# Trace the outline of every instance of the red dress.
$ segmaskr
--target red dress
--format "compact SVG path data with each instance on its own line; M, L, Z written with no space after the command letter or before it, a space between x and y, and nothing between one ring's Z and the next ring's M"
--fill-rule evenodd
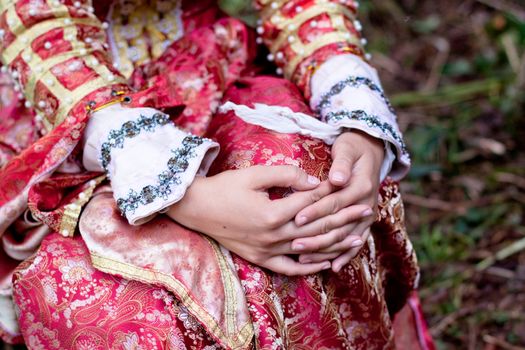
M418 270L415 255L405 230L403 208L397 183L387 178L379 192L380 219L372 226L373 234L357 257L339 273L327 272L301 277L288 277L270 272L228 252L206 236L187 229L161 215L141 226L130 226L119 213L103 174L84 172L78 162L79 142L91 110L125 94L127 106L151 106L165 111L179 127L215 140L222 146L211 173L261 164L268 165L289 164L299 166L310 174L325 180L331 161L329 148L322 141L295 134L280 134L242 121L232 112L214 113L221 100L247 105L258 103L290 107L294 112L311 113L302 95L308 96L310 68L339 53L363 53L356 44L336 36L300 59L286 50L281 65L288 80L258 74L265 67L255 64L255 34L239 21L223 16L214 5L201 1L180 4L180 22L184 33L162 32L164 40L175 41L165 49L153 39L157 33L150 27L144 56L132 61L137 69L118 71L111 63L102 25L92 13L105 14L104 3L92 10L88 3L40 1L37 13L24 1L1 1L2 61L16 72L17 85L3 85L0 157L0 230L6 253L2 252L2 295L7 301L11 292L18 311L14 327L8 313L0 310L0 333L5 342L24 342L31 349L371 349L400 348L431 348L413 292L417 284ZM259 3L265 21L264 40L275 42L283 29L273 25L266 12L279 11L293 19L317 1ZM20 87L25 92L25 108L15 97ZM313 40L305 29L296 31L300 40ZM131 20L126 3L120 2L121 11ZM355 11L355 3L349 0L344 11ZM199 87L185 85L188 80L200 81ZM115 7L109 17L116 25ZM15 268L12 290L9 280ZM395 313L400 321L393 326ZM350 22L346 29L355 32ZM327 33L338 28L323 28Z

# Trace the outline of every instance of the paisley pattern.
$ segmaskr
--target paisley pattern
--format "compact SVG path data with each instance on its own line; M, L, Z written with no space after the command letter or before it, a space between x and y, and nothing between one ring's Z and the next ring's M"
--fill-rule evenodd
M82 236L64 237L74 233L77 215L102 180L99 174L71 171L52 175L67 159L78 158L77 146L88 118L84 103L75 103L62 123L52 120L56 127L35 142L26 144L26 150L11 159L0 174L0 209L0 232L4 232L29 206L33 216L56 231L44 238L37 252L17 267L14 277L13 294L24 342L32 349L294 349L393 349L396 339L392 325L393 315L404 306L418 279L417 263L405 229L402 204L397 183L387 180L379 193L381 218L372 228L373 234L360 254L338 274L327 271L319 274L292 278L272 273L224 251L216 252L216 258L234 272L244 296L227 309L230 314L245 309L253 327L253 338L248 345L231 346L217 336L217 329L198 316L188 299L179 297L162 282L161 277L147 261L141 261L143 251L154 255L158 246L150 244L134 250L133 241L123 248L133 253L136 260L120 261L101 272L100 256L95 256ZM331 160L329 147L319 141L296 135L277 134L253 125L247 125L231 113L215 114L222 99L248 105L258 102L286 106L298 112L310 112L302 96L308 92L305 76L310 76L309 65L352 50L363 53L357 46L332 43L321 47L294 68L295 79L302 91L287 80L267 77L245 78L254 75L251 35L243 24L233 19L216 19L217 11L204 0L188 6L188 18L183 17L185 36L168 47L160 57L135 69L128 84L138 92L130 93L131 106L149 106L162 109L181 127L197 135L213 138L221 144L221 152L211 173L257 165L293 164L322 179L326 178ZM111 99L111 88L127 89L127 85L118 85L110 75L104 74L104 87L90 91L81 101L93 101L97 106ZM165 264L169 276L199 274L187 261L183 264ZM141 232L146 237L157 237L160 225L167 227L166 218L159 216L150 222L150 232ZM154 277L147 281L127 272L140 265ZM57 70L54 74L71 88L78 79ZM76 20L83 17L74 3L67 2L68 13ZM90 57L85 63L90 66L108 65L106 57L98 55L96 63ZM46 105L38 109L53 107L49 114L54 117L57 105L52 102L52 95L46 95ZM315 1L289 2L294 5L306 4L317 11L323 8ZM273 199L285 195L290 189L279 188L271 191ZM132 230L120 230L118 239L125 242ZM111 236L113 222L100 222ZM90 49L92 43L84 34L87 30L78 32ZM45 41L37 46L44 56L48 49ZM24 15L24 22L29 28L35 19ZM82 1L80 7L89 12L91 2ZM13 32L7 31L7 43L13 43ZM45 13L56 15L63 12L47 8ZM206 240L200 233L191 232L195 239ZM45 85L37 88L39 94L46 92ZM222 276L217 273L215 281L222 282ZM356 3L348 1L352 12ZM93 34L100 33L98 22ZM355 23L344 23L351 30ZM78 68L74 61L68 68Z

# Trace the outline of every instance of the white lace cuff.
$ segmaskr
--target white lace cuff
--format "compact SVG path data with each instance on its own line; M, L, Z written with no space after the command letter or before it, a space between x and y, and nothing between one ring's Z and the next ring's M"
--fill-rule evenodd
M132 225L139 225L153 218L156 213L161 212L181 199L197 175L205 175L219 151L219 145L211 140L189 134L179 129L169 120L169 116L153 108L124 108L119 105L114 105L93 113L85 132L83 162L86 169L92 171L105 171L111 181L114 197L120 210Z
M385 141L385 159L381 170L382 178L388 174L396 179L403 177L408 172L410 164L410 158L398 127L395 113L383 91L375 69L354 54L336 56L325 62L314 74L311 81L311 93L310 106L320 117L322 121L339 128L357 129Z

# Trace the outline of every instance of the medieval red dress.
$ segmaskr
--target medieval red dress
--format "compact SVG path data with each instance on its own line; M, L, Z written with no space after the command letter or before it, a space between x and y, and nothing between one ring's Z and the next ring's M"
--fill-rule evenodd
M198 158L201 146L212 141L221 147L207 174L257 165L294 165L319 178L326 179L331 162L329 145L321 139L298 133L283 133L244 121L240 107L255 110L260 106L277 106L284 114L316 116L328 123L331 117L338 123L346 116L351 125L391 142L398 161L406 156L395 126L363 110L335 111L324 93L313 107L312 75L332 57L348 55L363 58L355 1L294 0L256 3L261 19L256 34L243 23L221 13L214 3L206 1L122 1L112 4L87 1L1 0L0 23L2 69L0 143L0 233L2 237L0 295L0 334L5 342L24 343L31 349L389 349L431 349L415 294L418 276L417 262L404 225L404 214L398 183L386 176L379 191L379 218L372 228L373 233L357 257L338 273L327 272L292 278L263 269L227 251L212 239L185 228L163 215L149 216L147 222L131 226L135 213L178 191L191 158ZM123 143L172 124L186 133L156 183L117 199L116 168L111 165ZM95 114L114 107L114 101L127 111L148 107L161 112L122 124L124 128L112 131L100 158L103 171L90 171L81 160L85 127ZM261 42L269 46L269 55L285 78L261 75L267 67L256 60L257 44ZM384 94L370 77L347 79L349 88L367 88L385 101ZM341 83L328 86L334 96L344 89ZM277 189L272 196L283 196L287 189ZM217 108L228 101L233 108Z

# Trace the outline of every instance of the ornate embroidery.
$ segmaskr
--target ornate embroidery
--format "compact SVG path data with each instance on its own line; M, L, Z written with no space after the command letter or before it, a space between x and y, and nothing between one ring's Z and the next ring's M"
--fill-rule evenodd
M156 113L151 117L146 117L141 115L139 119L135 121L129 121L123 124L119 130L111 130L108 137L108 141L103 143L101 149L101 155L100 160L103 168L108 172L107 168L111 159L111 152L112 148L122 148L124 144L124 140L127 138L132 138L140 134L141 130L151 132L156 129L156 127L165 125L170 122L168 114Z
M343 110L341 111L333 112L329 112L323 119L328 122L329 121L339 121L346 118L360 121L364 121L369 127L378 128L384 133L388 134L394 138L394 140L398 142L401 148L404 153L408 153L408 151L401 135L388 123L382 122L380 118L374 115L371 115L366 112L362 110L355 110L351 111Z
M143 187L140 193L130 190L127 198L118 198L117 205L124 216L128 212L133 212L141 205L146 205L152 203L156 198L161 197L166 200L172 191L171 186L181 184L179 174L185 171L189 165L189 160L197 155L193 150L203 143L204 139L197 136L191 135L185 137L182 142L182 147L171 151L175 155L169 159L167 163L167 170L158 175L158 181L157 185L150 185Z
M362 85L366 85L369 89L378 93L387 106L390 111L394 114L396 114L389 100L385 95L383 90L369 78L356 76L350 76L345 79L340 81L334 85L332 87L326 94L324 94L315 109L319 115L322 109L327 107L330 105L332 97L338 95L346 86L350 86L356 88Z

